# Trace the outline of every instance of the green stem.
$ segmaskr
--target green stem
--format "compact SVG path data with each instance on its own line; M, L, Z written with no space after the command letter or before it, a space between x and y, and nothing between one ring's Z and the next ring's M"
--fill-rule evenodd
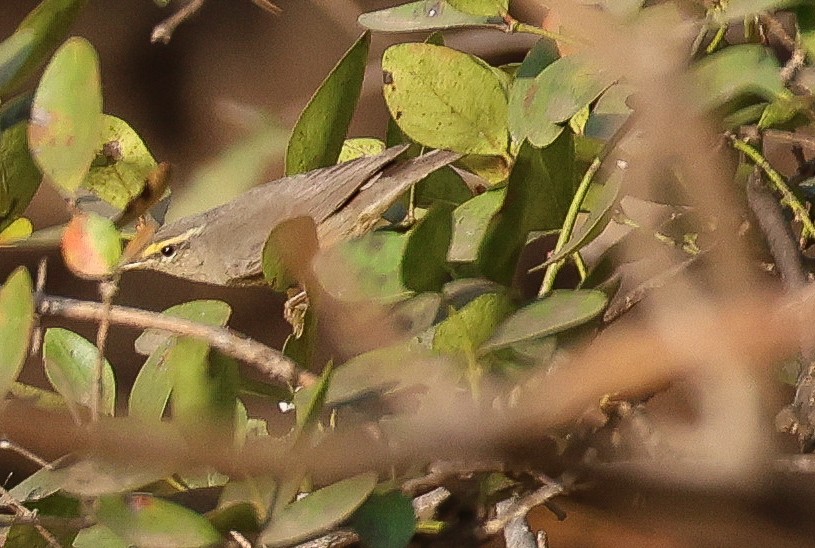
M730 139L733 147L744 154L760 168L765 172L772 185L782 196L781 205L785 204L789 206L797 220L802 223L802 237L815 240L815 227L805 207L789 188L781 175L776 171L759 151L747 143L731 135Z
M581 284L585 281L588 276L588 271L587 266L580 252L577 252L572 255L572 258L576 266L581 279Z
M584 175L578 187L568 210L554 250L552 254L557 254L568 242L572 235L577 218L579 212L594 176L599 169L602 162L600 158L595 158ZM565 263L566 259L564 258L549 265L546 270L544 276L538 296L540 298L545 296L552 291L555 279L558 273Z
M585 45L584 41L558 33L547 30L540 27L520 22L513 18L509 15L505 13L504 18L506 25L505 32L510 33L524 33L531 34L548 38L552 40L568 44L572 44L576 45L580 44Z
M728 28L728 24L722 24L718 29L716 34L711 42L706 49L706 53L710 54L717 50L724 38L726 34Z

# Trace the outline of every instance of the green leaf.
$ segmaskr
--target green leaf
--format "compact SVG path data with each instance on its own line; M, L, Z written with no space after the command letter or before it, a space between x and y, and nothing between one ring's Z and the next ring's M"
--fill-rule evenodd
M314 94L295 125L287 148L285 174L289 176L336 164L341 151L345 137L358 101L364 76L370 42L370 31L365 31L332 70Z
M0 97L4 97L12 92L38 69L51 53L67 36L71 26L82 8L87 4L87 0L44 0L25 17L12 36L0 43Z
M563 129L560 124L566 121L595 100L617 78L610 69L596 67L587 56L573 55L550 62L530 82L528 77L519 77L510 93L509 108L509 123L513 139L518 142L526 138L536 147L544 147L554 141ZM530 67L530 73L534 72L534 67L539 66L550 59L545 51L540 54L541 59Z
M93 525L93 526L80 530L72 544L73 548L129 548L130 544L121 537L117 535L107 527L103 525Z
M323 411L326 397L331 382L331 378L333 371L333 363L329 362L316 383L310 386L296 392L294 396L294 402L296 410L296 421L297 427L295 437L296 441L302 441L302 436L312 431L316 425L320 414Z
M442 303L442 294L435 292L420 293L393 305L388 314L388 318L399 328L400 332L406 336L415 336L432 326L439 313L439 309Z
M22 369L28 353L30 339L34 324L34 303L32 282L27 270L23 267L17 267L7 279L5 284L0 289L0 395L4 398Z
M526 142L521 147L507 187L506 195L501 208L491 220L478 251L478 262L480 270L486 277L509 286L515 273L517 261L531 231L555 230L561 227L575 192L574 177L575 154L572 133L565 132L545 149L537 149Z
M509 0L448 0L448 3L454 8L464 13L479 16L501 16L507 13Z
M622 126L631 114L632 110L626 103L627 99L636 91L633 86L618 83L611 86L601 95L592 109L584 129L585 136L606 141L612 138ZM598 156L597 151L591 156Z
M415 531L416 521L411 499L397 490L382 494L374 493L355 513L352 519L352 525L359 535L363 544L370 548L392 548L407 547Z
M506 181L511 171L512 165L512 159L508 157L498 156L472 155L467 155L458 162L469 171L477 175L494 186Z
M46 375L54 388L65 398L67 402L89 407L93 394L96 389L94 374L98 352L97 347L79 335L63 328L50 328L45 331L43 346L43 354ZM112 368L108 360L103 361L101 412L108 415L113 415L115 408L116 386Z
M757 125L759 129L764 129L786 123L800 113L806 112L809 107L810 100L803 97L791 96L785 94L775 99L764 109Z
M502 205L506 194L506 188L502 188L483 193L467 201L455 209L453 213L454 221L453 237L447 259L452 262L471 262L476 260L480 244L487 230L490 220Z
M310 263L319 248L317 232L317 227L313 218L309 216L300 216L279 222L271 231L263 247L261 260L263 275L265 280L274 291L282 292L302 281Z
M467 154L506 155L508 143L507 114L507 98L501 82L492 67L477 57L445 47L420 43L406 43L392 46L385 51L382 62L384 77L384 95L390 113L403 132L416 142L432 148L443 148Z
M118 209L121 210L136 197L141 194L148 176L158 165L141 138L126 121L110 115L104 115L102 132L100 142L96 143L95 158L87 175L81 185Z
M371 30L382 32L404 32L427 31L455 28L476 27L498 28L503 29L506 25L502 18L494 15L488 16L478 16L465 13L456 9L447 2L439 0L423 0L360 15L358 19L359 24Z
M226 325L231 315L231 306L223 301L202 299L190 301L173 306L165 310L161 313L171 317L184 319L211 326L222 327ZM154 329L146 329L136 340L134 345L138 353L145 355L153 353L158 347L166 341L177 337L165 331Z
M16 242L28 238L33 232L33 226L30 220L24 217L19 217L4 229L0 230L0 246Z
M138 373L131 390L128 407L129 415L147 421L159 421L162 417L174 385L175 367L183 367L188 363L184 345L180 350L176 348L179 337L157 330L147 330L137 338L135 345L138 352L143 354L150 353L149 357ZM225 326L231 313L231 307L222 301L212 300L197 300L177 305L167 309L163 313L173 317L182 318L213 326Z
M0 231L2 231L23 214L39 187L42 177L38 168L31 157L28 146L27 129L27 123L22 122L0 133Z
M444 361L430 353L427 349L406 343L401 343L396 345L377 349L359 355L334 369L332 380L326 398L326 407L337 406L370 396L375 393L392 391L414 386L446 385L442 381L450 376L451 371Z
M177 359L173 351L176 345L176 339L172 338L164 341L152 352L139 371L131 390L128 403L128 410L129 416L146 421L158 421L162 418L172 390L173 382L173 368Z
M450 167L446 166L432 173L415 185L414 200L416 206L427 209L437 202L458 206L473 198L473 193L458 173Z
M337 162L341 163L365 156L375 156L385 151L386 147L385 143L379 139L373 138L353 138L344 140Z
M373 299L386 302L398 300L407 294L408 290L403 286L400 277L400 266L407 240L405 235L392 232L381 231L371 233L357 239L341 243L319 253L313 263L315 275L322 286L333 298L345 301L363 301Z
M41 79L34 98L28 134L32 155L42 171L56 185L68 193L73 193L83 181L94 158L102 129L102 103L98 56L92 45L86 39L74 37L68 40L56 53L47 67Z
M453 232L452 221L453 205L437 203L430 210L424 218L409 232L401 264L401 275L405 287L415 292L434 291L439 291L443 285L450 277L446 263Z
M541 265L532 270L537 270L567 257L592 241L605 229L613 214L613 208L617 201L622 181L622 173L620 169L615 169L603 186L595 185L597 197L585 219L580 226L573 231L571 237L559 252L554 254ZM589 195L585 203L589 201Z
M185 356L173 365L173 383L172 400L173 420L178 422L185 433L191 436L203 434L213 437L213 433L217 431L229 437L233 437L235 424L235 407L238 385L238 365L236 361L215 350L211 351L205 342L186 338L180 338L172 352Z
M691 76L696 84L696 106L702 110L711 110L742 96L747 95L756 95L771 101L779 97L789 94L780 75L780 68L777 60L769 49L755 44L744 44L726 48L703 59L691 68Z
M476 298L461 309L450 314L446 320L437 326L433 341L433 349L438 352L453 355L464 355L468 360L474 358L475 350L491 337L496 327L512 309L511 302L504 293L487 293Z
M21 122L27 122L30 118L31 105L33 100L33 92L26 92L10 99L4 102L0 103L0 132L4 131Z
M130 495L105 497L100 499L96 516L100 524L104 525L129 543L144 547L179 548L204 547L220 542L221 538L216 529L202 516L184 507L147 494L128 494Z
M815 6L802 4L794 8L801 43L805 48L810 59L815 58Z
M85 497L94 497L129 491L156 481L172 473L168 463L150 463L150 465L106 461L102 459L89 459L77 460L72 456L66 456L37 471L12 489L13 494L17 500L26 501L40 500L60 490L70 494Z
M277 496L279 482L272 476L259 476L237 481L230 481L224 487L218 501L217 512L240 505L247 504L251 510L256 524L265 522L268 518L268 514Z
M481 345L478 350L481 354L509 346L519 342L546 337L585 323L594 318L604 310L607 303L607 297L603 292L594 290L557 290L517 311L500 324L489 339Z
M329 530L349 517L368 497L376 486L377 474L369 472L341 481L318 490L291 504L275 517L258 538L258 543L269 548L294 544Z

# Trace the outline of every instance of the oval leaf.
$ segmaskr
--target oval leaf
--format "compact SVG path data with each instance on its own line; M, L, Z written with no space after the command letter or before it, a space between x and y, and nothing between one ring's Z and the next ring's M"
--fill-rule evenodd
M756 44L744 44L726 48L702 60L691 68L691 75L697 87L697 106L703 110L713 109L746 94L754 94L772 101L777 98L789 94L784 85L779 64L777 60L769 49Z
M361 238L341 243L317 254L313 264L315 274L322 287L334 298L345 301L361 301L373 299L384 301L395 301L405 296L409 292L403 285L400 278L400 264L407 241L406 235L383 231L371 233Z
M259 537L258 543L268 548L291 545L326 531L348 518L368 497L376 486L377 478L376 473L368 472L336 483L318 490L291 504L280 512Z
M585 57L573 55L553 61L545 66L531 83L526 77L519 80L511 91L509 102L509 123L513 139L518 142L527 139L537 147L544 147L553 142L564 128L560 125L592 102L608 87L614 82L615 76L610 70L602 69L595 66ZM541 64L549 58L542 55L541 60L536 60Z
M71 544L72 548L96 548L100 547L109 548L129 548L130 544L125 540L120 537L104 525L96 525L80 530Z
M186 548L210 546L221 540L219 533L204 517L184 507L147 494L131 494L123 496L105 497L99 500L99 506L96 516L100 524L107 527L117 535L130 543L141 547Z
M489 226L478 250L478 262L481 272L490 279L507 285L511 283L519 257L531 231L553 230L561 227L563 223L575 192L574 175L575 153L572 134L566 131L547 148L538 149L525 142L521 147L508 183L506 195L501 208L490 221Z
M429 147L446 149L467 154L506 155L509 135L507 125L507 98L501 82L492 68L477 57L442 46L420 43L406 43L389 47L383 55L384 89L385 99L391 115L403 132L416 142Z
M98 352L97 347L79 335L68 330L60 328L48 328L45 333L43 345L43 354L46 375L53 386L66 400L89 408L93 392L96 388L94 374ZM114 415L116 388L112 367L106 359L103 366L101 411L108 415Z
M138 134L125 121L110 115L104 115L100 142L96 143L95 157L81 187L89 190L119 210L123 210L131 201L142 193L146 180L156 167L157 163Z
M142 354L150 354L135 379L129 398L128 407L130 415L146 421L159 421L162 417L174 385L175 375L174 370L178 367L200 368L205 357L204 350L206 346L203 342L183 343L178 349L179 337L157 330L147 330L135 340L136 350ZM186 319L213 326L225 326L231 314L231 307L225 302L214 300L196 300L174 306L167 309L162 313L170 316ZM193 352L187 352L186 344L193 344L197 349Z
M17 378L25 362L27 356L31 334L34 324L34 306L32 282L27 270L19 266L8 278L5 283L0 289L0 397L4 397Z
M507 13L508 5L508 0L448 0L449 3L456 9L464 13L480 16L500 16Z
M450 277L446 263L453 232L452 212L453 205L437 202L420 222L410 231L401 263L401 274L404 286L415 292L438 291Z
M476 260L480 244L487 230L490 220L501 206L506 194L506 188L486 192L467 201L453 211L454 224L452 240L448 254L448 260L452 262L471 262Z
M37 190L42 177L38 168L31 157L28 146L27 123L21 122L0 133L0 231L4 230L21 215L28 206Z
M370 32L366 30L332 70L314 94L295 125L286 152L286 176L293 175L333 165L337 162L343 143L360 95L366 66L370 41Z
M0 98L13 91L39 68L53 50L63 41L80 10L87 4L87 0L44 0L26 16L12 36L0 44Z
M79 212L74 215L63 233L61 245L62 254L67 267L77 276L87 279L99 279L110 275L119 263L122 255L121 235L112 221L97 214Z
M492 27L502 29L506 27L503 18L493 15L484 16L472 15L458 10L443 0L422 0L390 8L363 14L358 19L359 24L371 30L382 32L407 32L440 30L453 28L476 27Z
M411 499L398 491L394 491L383 494L373 494L357 511L354 515L352 521L353 528L358 532L364 545L371 548L387 548L407 546L415 531L416 525L416 520Z
M65 191L72 193L79 187L86 175L94 158L102 127L102 103L98 56L92 45L84 38L70 38L55 54L41 78L33 102L28 133L31 152L40 168L52 182Z
M595 290L557 290L517 311L500 324L489 339L477 350L482 354L523 341L542 338L585 323L600 314L608 303L605 293Z

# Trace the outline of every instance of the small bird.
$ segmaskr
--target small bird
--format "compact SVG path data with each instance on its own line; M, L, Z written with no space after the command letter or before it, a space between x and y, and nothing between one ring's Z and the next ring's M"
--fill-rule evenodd
M326 247L371 230L394 201L411 186L434 171L459 159L461 154L439 149L401 163L395 163L396 158L408 149L408 144L387 149L378 155L360 158L332 166L272 181L254 188L225 204L196 215L187 217L161 227L146 247L122 268L126 270L152 270L208 284L232 286L257 284L262 278L262 251L269 233L281 222L301 216L311 216L315 222L320 245Z

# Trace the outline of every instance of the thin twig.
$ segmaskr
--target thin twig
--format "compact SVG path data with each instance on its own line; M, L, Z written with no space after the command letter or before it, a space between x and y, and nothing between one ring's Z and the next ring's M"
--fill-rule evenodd
M780 74L784 82L788 83L794 78L796 73L804 65L806 54L802 47L789 34L784 28L780 21L773 15L768 13L759 14L760 21L766 28L769 34L775 37L781 44L785 48L789 51L791 56L785 65L781 70Z
M151 37L151 43L155 43L160 42L166 45L170 41L174 32L179 25L197 13L203 6L205 0L191 0L183 6L175 13L154 27Z
M507 508L504 514L486 522L481 528L483 535L487 537L494 535L502 530L513 520L524 517L531 509L544 503L550 499L563 493L565 488L557 483L552 483L543 486L535 491L519 499L511 508Z
M36 294L41 294L44 292L47 276L47 257L42 257L38 264L35 291ZM38 354L42 346L43 330L39 321L37 321L32 335L31 344L29 353L32 357Z
M815 226L809 216L805 207L792 192L782 177L772 166L759 151L747 143L732 135L731 134L730 139L733 147L744 154L766 173L772 186L782 195L782 200L793 212L797 220L801 222L803 226L803 232L806 237L811 239L815 239Z
M536 548L537 544L536 539L530 528L525 516L517 517L509 521L504 529L504 534L505 544L507 548ZM503 517L507 511L511 510L518 500L517 494L510 498L503 500L496 504L496 513L499 518Z
M33 526L44 540L53 548L60 548L60 544L51 532L36 521L36 511L29 510L13 497L4 487L0 486L0 505L4 506L13 510L16 518L30 519Z
M311 385L317 378L311 373L304 371L298 373L296 364L280 352L227 328L208 326L184 319L172 317L158 313L124 306L112 305L108 313L110 323L140 329L157 329L170 332L174 334L189 336L205 340L213 347L256 368L268 378L277 382L288 384ZM100 303L45 295L37 295L37 310L40 315L55 316L84 321L99 322L106 316L105 306Z
M760 172L756 166L748 179L746 191L748 205L756 218L777 268L788 290L795 291L802 288L806 283L806 276L796 240L789 227L778 202L761 180Z
M101 404L103 400L105 352L110 323L109 315L113 299L118 289L118 279L103 281L99 284L100 295L102 300L103 314L102 318L98 325L96 342L97 350L97 354L94 371L94 390L92 391L90 404L91 414L91 422L97 422L101 413Z
M599 169L602 163L601 158L595 158L583 177L576 191L566 215L553 254L557 254L569 241L576 223L578 214L594 176ZM548 265L544 277L537 297L543 297L552 291L557 274L566 262L566 258Z
M50 463L25 448L6 438L0 439L0 450L10 450L30 460L42 468L49 468L51 467Z

